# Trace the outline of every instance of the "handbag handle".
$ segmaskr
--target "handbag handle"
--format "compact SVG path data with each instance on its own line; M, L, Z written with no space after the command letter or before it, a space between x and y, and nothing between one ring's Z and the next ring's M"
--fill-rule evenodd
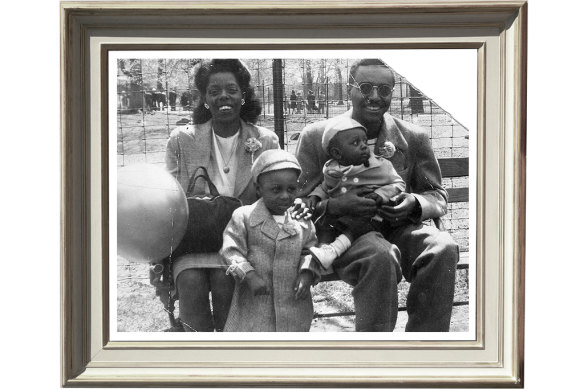
M210 194L213 196L218 196L220 195L216 187L211 180L205 167L201 166L196 168L190 181L187 191L189 195L194 189L197 179L202 178L206 181L209 188ZM196 175L200 168L203 172L202 174Z
M208 177L208 174L206 168L203 166L197 166L194 171L190 177L189 182L186 193L189 195L194 188L194 187L197 176L197 174L199 170L203 170L203 173L207 175Z

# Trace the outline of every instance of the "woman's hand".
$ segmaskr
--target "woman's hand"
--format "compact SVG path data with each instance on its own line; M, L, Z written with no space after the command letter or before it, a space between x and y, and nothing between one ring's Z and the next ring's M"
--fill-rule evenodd
M264 295L270 295L269 290L264 280L258 275L256 271L251 271L246 274L244 281L250 290L253 296Z
M301 299L305 299L310 296L310 287L313 281L313 272L306 270L302 270L296 279L294 288L295 294L295 299L297 300Z

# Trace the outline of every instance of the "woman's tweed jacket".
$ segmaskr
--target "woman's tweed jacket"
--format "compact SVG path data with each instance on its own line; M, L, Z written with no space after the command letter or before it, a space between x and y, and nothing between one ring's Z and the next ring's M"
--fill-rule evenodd
M261 198L255 204L238 208L234 213L230 222L224 232L223 246L220 252L231 266L248 262L267 284L270 295L252 296L247 285L237 280L228 319L223 331L249 332L254 331L272 332L277 331L309 331L313 315L313 308L311 296L301 300L295 300L294 284L301 265L301 257L308 253L308 249L317 243L314 224L310 221L292 221L280 228Z
M166 161L167 169L179 182L186 193L190 179L196 168L200 166L209 167L211 160L211 151L213 147L213 137L210 120L208 122L192 126L182 126L173 130L168 141L166 152ZM238 144L235 156L238 162L238 168L235 186L234 196L240 199L244 205L251 204L257 200L257 195L252 180L251 167L253 163L262 152L269 149L279 149L278 137L273 131L241 121L241 127ZM243 145L249 138L255 138L261 142L261 147L253 153L246 151ZM193 193L198 194L206 193L206 183L202 180L198 180Z

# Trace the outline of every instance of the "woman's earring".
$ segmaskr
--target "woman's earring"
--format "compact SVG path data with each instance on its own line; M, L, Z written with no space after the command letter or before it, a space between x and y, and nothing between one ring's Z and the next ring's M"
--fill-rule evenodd
M206 103L204 103L204 107L207 109L209 109L209 105Z
M241 105L243 106L245 103L245 99L241 99Z

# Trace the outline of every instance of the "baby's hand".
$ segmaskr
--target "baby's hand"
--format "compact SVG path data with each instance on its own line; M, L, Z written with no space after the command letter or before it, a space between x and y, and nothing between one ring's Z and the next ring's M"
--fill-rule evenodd
M295 198L294 205L290 213L293 219L301 220L299 219L307 220L311 218L313 213L314 208L318 200L316 196L312 196L308 198Z
M313 273L307 270L303 270L297 277L294 288L295 294L295 299L297 300L301 299L305 299L310 296L310 286L312 285L313 277Z
M376 193L374 192L373 192L363 196L366 198L374 200L376 202L376 206L379 207L383 204L383 198Z
M267 286L264 280L254 271L250 271L245 275L244 281L250 290L253 296L262 295L269 295L269 291Z

